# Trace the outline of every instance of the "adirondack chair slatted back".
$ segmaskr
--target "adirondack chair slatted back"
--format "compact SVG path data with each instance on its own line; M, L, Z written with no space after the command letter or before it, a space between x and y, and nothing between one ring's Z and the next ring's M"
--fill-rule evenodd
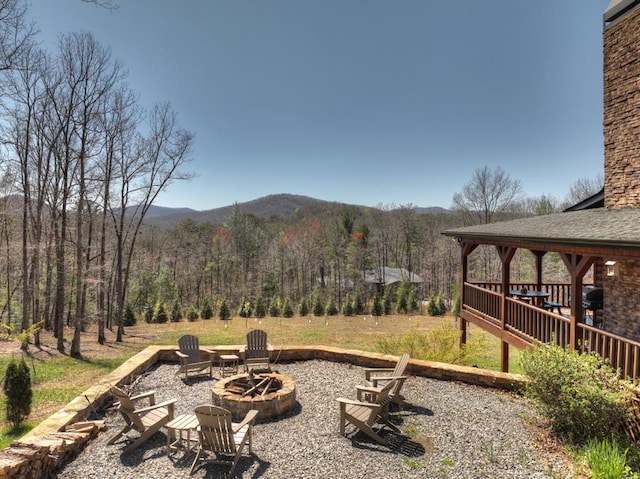
M407 353L406 353L401 356L396 365L394 371L392 375L394 377L403 376L408 364L410 357L411 356Z
M143 432L146 428L143 423L139 415L134 413L136 408L133 402L125 392L118 387L112 386L111 391L119 403L118 409L126 423L132 426L132 428L139 432Z
M237 451L232 426L232 420L231 413L225 409L220 407L208 405L196 406L195 413L200 426L199 429L200 438L203 448L219 454L231 455L235 455Z
M200 354L199 341L197 337L193 335L184 335L179 338L178 343L179 348L181 353L188 355L189 359L188 360L189 363L195 363L200 361Z
M265 358L269 356L267 341L267 333L262 330L252 330L246 335L247 343L244 356L248 359L261 358Z

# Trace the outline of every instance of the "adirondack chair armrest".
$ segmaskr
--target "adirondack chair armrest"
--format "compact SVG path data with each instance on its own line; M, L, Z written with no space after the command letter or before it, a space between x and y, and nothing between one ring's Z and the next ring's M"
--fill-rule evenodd
M346 405L356 405L371 408L379 408L380 406L381 405L361 401L344 398L339 397L335 400L339 402L340 403Z
M155 403L155 395L156 391L155 390L152 390L133 396L130 397L130 400L134 402L140 400L144 399L149 398L150 405L154 405Z
M209 355L209 357L213 359L217 353L217 351L212 349L204 348L200 348L202 352L203 352Z
M382 373L392 373L394 372L394 368L366 368L364 369L365 373L365 380L370 381L372 377L377 376Z
M387 382L395 379L403 381L407 379L409 377L407 376L375 376L370 379L371 386L375 387L379 387L378 383L382 381Z
M163 407L167 407L172 416L173 414L174 406L178 399L170 399L172 400L167 400L160 403L156 404L146 407L137 409L133 411L134 414L138 414L146 412Z
M252 409L245 416L243 420L239 423L235 423L232 425L232 429L235 434L238 431L243 427L248 424L252 424L255 420L259 412L258 410Z
M187 359L189 356L186 354L179 351L175 351L176 355L180 358L183 359Z

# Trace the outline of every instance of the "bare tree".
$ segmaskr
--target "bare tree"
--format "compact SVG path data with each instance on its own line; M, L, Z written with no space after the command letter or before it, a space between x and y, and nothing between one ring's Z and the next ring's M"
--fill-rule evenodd
M123 145L123 152L115 159L113 188L118 192L112 195L110 210L116 238L115 279L115 289L118 324L116 342L122 342L124 333L124 309L129 281L131 264L138 234L147 213L159 193L173 181L190 179L193 175L179 171L190 158L194 138L192 134L178 127L176 115L168 104L155 105L148 116L149 134L146 138L138 137L135 141Z
M454 194L453 199L453 207L462 214L466 224L486 224L500 219L503 214L509 212L520 198L522 193L522 188L519 180L514 180L499 166L492 170L487 165L475 170L473 177L463 188L461 192Z
M604 186L604 176L601 174L594 178L585 177L577 179L572 183L564 201L564 207L566 207L577 204L595 194L599 192Z

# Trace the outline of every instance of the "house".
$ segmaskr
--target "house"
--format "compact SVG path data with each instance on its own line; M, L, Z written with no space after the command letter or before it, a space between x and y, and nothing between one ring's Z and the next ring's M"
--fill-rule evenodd
M420 276L403 268L382 267L380 268L370 269L363 271L363 278L365 283L372 284L382 285L385 287L398 284L407 279L414 284L422 283L423 281Z
M612 0L604 14L604 191L561 213L449 230L442 233L457 240L461 251L461 328L464 342L467 321L475 324L502 340L502 371L508 371L509 347L525 348L538 341L555 343L582 351L595 351L611 360L612 364L634 379L640 376L640 143L640 5L640 0ZM502 267L501 281L493 284L469 277L469 257L482 244L496 248ZM515 284L510 279L510 263L517 249L527 249L534 254L536 265L535 280L530 284ZM543 257L550 252L559 254L571 278L568 284L544 282ZM548 294L546 304L561 304L562 314L542 308L546 303L531 304L511 295L526 288ZM595 302L588 296L595 290L601 293Z

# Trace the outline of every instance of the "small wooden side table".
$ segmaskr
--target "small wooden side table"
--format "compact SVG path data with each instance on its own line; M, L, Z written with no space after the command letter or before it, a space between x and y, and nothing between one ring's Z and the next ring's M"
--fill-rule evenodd
M184 458L190 453L199 442L196 434L192 440L191 435L192 430L195 433L199 423L196 416L192 414L181 414L165 425L167 432L167 456L169 457L173 451L184 450Z
M237 374L238 368L239 356L232 354L223 354L219 355L220 363L220 373L223 378L230 375Z

